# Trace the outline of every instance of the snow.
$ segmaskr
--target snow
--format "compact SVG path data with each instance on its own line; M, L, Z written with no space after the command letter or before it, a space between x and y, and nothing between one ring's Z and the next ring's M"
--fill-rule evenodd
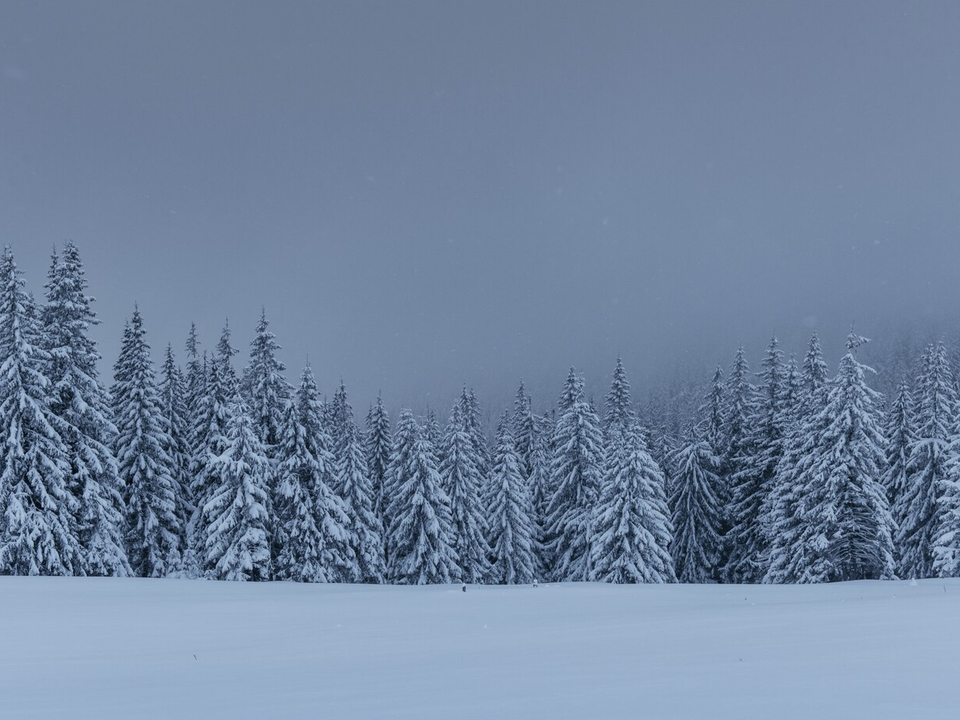
M960 581L860 582L814 586L549 585L508 587L448 586L416 587L227 583L179 580L0 577L0 716L12 718L165 718L392 718L429 719L516 718L788 719L831 718L956 718L960 709L957 650L960 645Z

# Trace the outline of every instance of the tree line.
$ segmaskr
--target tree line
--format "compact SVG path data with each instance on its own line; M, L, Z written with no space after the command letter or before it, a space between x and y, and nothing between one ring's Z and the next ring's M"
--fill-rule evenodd
M182 367L169 344L156 368L139 309L127 321L109 388L99 379L99 352L89 333L96 319L78 248L69 242L52 256L41 304L28 293L9 246L0 259L0 574L197 577L225 580L382 583L528 583L536 581L807 583L870 578L953 576L960 574L960 399L944 343L930 345L919 360L913 387L903 381L889 402L869 386L858 351L865 340L854 333L832 378L815 335L802 361L786 360L774 337L755 376L741 347L726 378L718 367L698 413L679 437L651 436L632 403L630 383L619 359L601 410L586 396L583 378L571 368L555 408L537 414L521 381L513 408L501 414L490 443L477 396L465 387L442 427L433 413L423 417L402 409L393 424L380 397L360 422L341 383L329 401L323 397L308 363L293 385L277 355L279 346L262 313L244 370L237 372L229 326L211 351L203 353L195 326L190 328Z

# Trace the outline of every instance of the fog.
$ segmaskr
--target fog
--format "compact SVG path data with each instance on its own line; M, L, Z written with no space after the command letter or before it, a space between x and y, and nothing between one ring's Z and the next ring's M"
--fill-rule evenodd
M124 321L138 302L156 355L169 340L180 353L191 320L211 350L227 317L244 358L261 308L265 307L294 377L308 354L325 389L343 378L360 409L381 389L388 404L445 409L464 383L492 405L507 402L521 376L541 406L553 401L571 364L585 372L591 393L601 395L619 353L638 389L729 362L741 342L755 360L773 331L791 352L816 329L833 364L850 325L873 337L897 327L949 328L958 305L960 257L960 4L921 2L302 2L8 2L0 4L0 242L12 244L32 290L40 295L52 246L70 238L80 246L102 324L96 331L109 375Z

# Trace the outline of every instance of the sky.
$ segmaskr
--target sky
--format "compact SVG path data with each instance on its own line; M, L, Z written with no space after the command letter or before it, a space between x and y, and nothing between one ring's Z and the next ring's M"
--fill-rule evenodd
M793 351L816 329L834 363L852 320L866 336L891 322L928 323L952 319L960 297L960 4L951 2L696 2L526 1L250 2L246 1L76 2L6 0L0 4L0 242L12 244L32 290L40 294L52 246L70 238L79 245L102 324L96 331L108 377L125 319L138 303L157 358L169 340L180 353L190 322L196 322L206 349L212 348L227 317L244 358L263 307L294 378L307 356L328 392L342 378L360 410L381 390L387 404L444 410L465 383L494 406L507 401L522 376L541 407L554 401L571 364L585 373L591 394L602 395L618 354L640 391L683 369L727 365L741 342L756 360L772 331Z

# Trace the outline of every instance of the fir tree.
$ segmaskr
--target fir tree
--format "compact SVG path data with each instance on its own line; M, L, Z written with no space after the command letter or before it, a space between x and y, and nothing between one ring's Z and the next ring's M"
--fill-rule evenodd
M392 581L401 584L430 584L451 582L458 573L458 559L453 544L453 531L449 500L443 489L433 449L411 413L405 410L401 412L398 422L396 441L390 464L391 491L387 515L390 519L389 536L389 550L390 574Z
M623 366L622 359L618 357L610 389L605 400L605 409L604 428L607 438L625 434L631 429L634 421L633 413L630 402L630 385Z
M672 552L678 580L684 583L708 583L716 576L716 564L719 556L721 540L718 531L720 524L720 513L715 492L718 477L715 472L719 462L706 441L694 440L682 447L675 455L676 478L670 501L674 534Z
M83 550L74 533L71 511L78 502L69 493L67 486L70 469L67 446L62 437L67 425L49 408L50 381L45 373L50 357L39 345L39 330L32 302L25 292L11 249L7 245L0 258L0 428L4 440L0 450L0 575L67 575L83 569Z
M257 434L269 457L273 456L275 446L279 444L283 412L286 402L292 397L292 390L284 375L285 367L277 358L276 354L280 347L277 343L275 334L271 332L263 309L255 331L255 337L251 345L250 363L245 374L245 383L248 389L248 403Z
M344 501L349 521L349 538L356 564L355 581L369 583L382 583L385 573L383 539L383 530L380 518L374 513L374 495L359 430L351 419L344 427L337 467L338 485Z
M515 450L521 461L521 471L525 480L528 484L533 470L532 455L535 436L538 430L535 416L532 411L532 405L530 397L525 388L523 381L521 379L514 402L514 409L512 425L512 432L515 442Z
M383 405L381 396L378 395L376 404L371 406L366 419L366 435L365 440L367 465L370 478L374 513L380 519L382 526L386 527L384 515L384 491L392 444L392 438L389 417Z
M477 583L482 581L489 571L488 558L490 551L486 538L488 529L483 509L491 507L488 502L481 503L481 492L485 481L478 469L480 461L472 438L465 423L462 407L458 404L453 408L444 436L439 470L442 484L450 502L454 547L459 560L459 572L457 578L464 582Z
M772 337L759 374L762 382L755 406L748 443L751 452L733 478L731 538L729 564L733 575L739 582L752 583L761 581L766 571L768 546L766 529L769 525L767 514L769 506L768 500L777 465L782 454L784 430L783 398L784 378L782 356L777 339Z
M553 453L550 470L552 495L546 511L546 534L549 554L553 567L553 576L558 580L589 580L591 576L590 556L593 540L591 531L593 510L598 498L602 460L603 444L599 420L584 397L582 379L572 368L559 401L559 415L553 438Z
M824 582L859 579L889 579L895 574L892 535L894 526L882 484L883 450L884 440L877 421L878 394L867 386L864 375L867 368L857 361L856 350L865 340L851 333L847 344L848 352L841 361L837 377L829 391L827 403L810 425L815 431L809 452L802 456L796 475L799 495L797 509L801 523L789 574L799 582Z
M492 582L504 584L532 583L537 578L536 530L532 517L532 506L527 484L523 477L520 457L514 448L512 431L507 413L504 413L498 426L491 483L494 489L490 511L491 550L493 561L489 576Z
M670 553L673 531L666 500L663 474L648 452L642 428L634 421L632 426L613 433L606 449L605 477L595 514L592 571L594 580L618 583L661 583L675 581L674 563Z
M725 449L720 461L720 469L723 474L718 479L718 499L726 502L721 509L721 527L726 529L720 556L727 559L722 575L728 582L738 582L741 578L740 565L744 557L743 551L736 548L738 529L747 519L739 514L735 501L736 487L742 479L748 478L749 460L753 452L751 444L751 418L754 412L754 402L755 388L749 383L750 371L743 346L740 346L731 369L730 379L726 386L726 403L723 434ZM669 467L670 463L663 463L663 467ZM668 483L668 491L673 492Z
M901 381L897 388L897 393L887 414L887 422L885 427L887 468L884 478L884 485L888 500L894 514L894 519L898 528L902 527L904 519L898 515L903 508L899 500L907 484L910 449L916 438L916 430L914 416L914 400L907 381Z
M268 461L249 414L241 398L236 394L227 430L227 446L224 453L212 459L208 472L216 476L219 482L205 509L211 520L205 540L206 561L215 579L242 581L262 581L270 579L271 567L267 487Z
M125 495L127 555L134 573L144 577L164 577L180 569L181 528L179 524L176 467L170 451L172 445L156 385L154 371L140 313L135 309L124 336L119 358L115 367L115 382L112 393L118 429L116 452Z
M896 541L900 556L900 573L902 577L918 578L931 577L934 573L934 536L941 525L940 514L944 506L941 500L958 478L957 456L954 448L958 408L953 376L949 365L945 345L941 342L928 348L922 366L923 370L919 383L920 394L917 417L917 436L909 447L906 479L893 510L898 526Z
M99 379L98 364L100 357L96 344L89 336L90 329L99 323L92 306L95 299L86 295L87 283L77 247L71 242L66 242L61 257L54 253L46 286L46 304L41 313L43 349L48 353L46 373L50 380L49 399L50 410L64 423L60 433L66 445L69 465L67 488L71 496L69 504L73 510L73 530L81 544L82 552L76 571L87 575L124 576L130 573L122 538L123 512L117 463L112 448L117 429L110 418L109 398Z
M172 347L168 344L166 351L159 390L161 411L164 419L170 444L167 450L172 462L177 500L177 520L180 554L187 552L187 527L195 509L190 499L189 492L190 481L189 474L190 453L184 390L184 380L180 369L176 362Z

